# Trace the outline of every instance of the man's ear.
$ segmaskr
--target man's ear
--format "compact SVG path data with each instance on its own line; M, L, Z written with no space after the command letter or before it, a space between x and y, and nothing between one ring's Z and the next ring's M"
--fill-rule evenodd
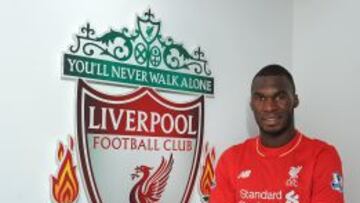
M299 101L298 96L296 93L294 96L294 108L298 107L299 105Z

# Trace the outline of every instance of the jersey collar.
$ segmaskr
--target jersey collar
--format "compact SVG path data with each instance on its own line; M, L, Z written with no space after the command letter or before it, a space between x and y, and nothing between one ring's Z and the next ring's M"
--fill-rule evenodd
M277 158L283 157L289 154L296 149L301 142L303 135L297 130L296 130L294 138L288 143L285 145L280 147L274 148L270 148L265 146L261 144L259 135L256 139L256 152L262 157L275 157L273 158L279 157Z

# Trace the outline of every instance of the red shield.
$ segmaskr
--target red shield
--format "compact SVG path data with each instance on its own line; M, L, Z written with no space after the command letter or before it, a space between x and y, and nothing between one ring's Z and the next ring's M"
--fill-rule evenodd
M89 200L94 203L125 203L178 202L183 203L188 202L193 188L197 172L202 146L204 111L204 100L203 96L186 103L176 103L165 98L153 89L142 87L127 95L109 95L94 89L80 79L78 85L77 116L78 147L82 174Z

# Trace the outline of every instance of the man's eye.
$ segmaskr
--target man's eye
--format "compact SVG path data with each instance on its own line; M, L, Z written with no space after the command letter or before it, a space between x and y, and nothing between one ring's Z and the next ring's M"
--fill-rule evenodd
M255 95L253 98L258 101L264 101L265 99L265 97L260 95Z
M280 94L275 97L275 98L277 101L284 100L286 100L288 98L287 94L283 93Z

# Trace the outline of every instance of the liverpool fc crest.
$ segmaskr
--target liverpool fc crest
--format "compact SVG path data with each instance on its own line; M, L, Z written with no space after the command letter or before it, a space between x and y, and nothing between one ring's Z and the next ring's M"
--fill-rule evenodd
M57 203L75 203L79 198L79 192L83 187L90 203L155 203L159 202L188 203L194 188L200 162L204 130L204 95L214 95L214 80L204 53L199 47L192 52L188 51L183 45L170 38L161 36L161 23L149 9L143 16L137 16L135 30L131 31L127 28L111 29L100 35L87 23L75 37L76 41L63 56L62 77L77 79L76 112L76 139L71 139L66 151L62 143L57 153L58 171L51 179L53 201ZM167 99L159 93L160 89L170 92L193 94L191 102L179 102ZM207 195L210 177L208 171L213 168L207 164L207 171L203 170L202 187ZM101 86L111 84L114 89L118 88L122 94L105 92ZM87 82L101 83L93 86Z

